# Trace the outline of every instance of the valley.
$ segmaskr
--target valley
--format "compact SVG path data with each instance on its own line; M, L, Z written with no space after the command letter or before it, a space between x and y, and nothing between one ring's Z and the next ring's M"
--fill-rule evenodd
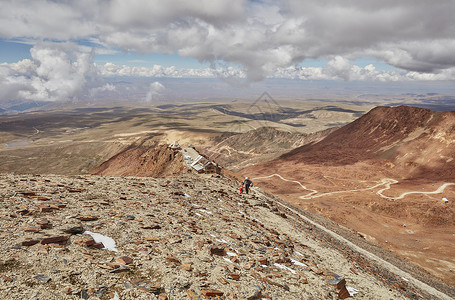
M453 287L455 283L455 254L454 249L455 223L455 165L453 148L455 119L453 114L403 106L373 108L370 104L362 103L273 101L266 100L252 103L188 103L180 105L73 107L61 108L58 113L45 111L3 116L0 120L0 173L74 175L133 176L178 178L189 172L183 165L183 158L168 149L167 145L177 143L185 147L193 146L203 155L223 167L222 176L234 179L238 186L245 176L251 177L256 187L287 202L295 208L335 222L348 234L357 237L358 242L384 249L421 268L436 278Z

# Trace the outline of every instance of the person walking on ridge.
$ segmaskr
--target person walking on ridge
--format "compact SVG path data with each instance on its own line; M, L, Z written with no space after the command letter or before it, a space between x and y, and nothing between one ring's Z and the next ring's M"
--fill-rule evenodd
M242 184L243 185L245 189L244 189L246 194L248 194L250 186L253 186L253 184L249 177L245 177L245 179Z

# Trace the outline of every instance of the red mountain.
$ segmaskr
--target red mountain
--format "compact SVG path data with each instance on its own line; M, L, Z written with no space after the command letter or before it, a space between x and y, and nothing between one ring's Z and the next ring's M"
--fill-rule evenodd
M324 139L318 143L305 145L283 155L278 159L280 163L289 162L293 164L346 165L367 160L386 160L393 169L404 177L420 177L455 178L455 171L455 112L446 112L442 113L420 108L404 106L396 107L377 107L355 121L333 132Z

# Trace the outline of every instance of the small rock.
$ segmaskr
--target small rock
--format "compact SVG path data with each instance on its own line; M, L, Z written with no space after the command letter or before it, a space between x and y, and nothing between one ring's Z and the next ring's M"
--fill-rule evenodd
M77 234L81 234L85 231L83 227L81 226L76 226L78 227L73 227L66 229L65 229L62 231L68 234L76 235Z
M43 245L52 243L59 244L65 244L69 237L67 236L54 236L56 237L45 238L41 240L41 244L43 244Z
M168 300L167 294L163 293L160 293L158 298L161 300Z
M79 217L77 218L81 221L93 221L98 220L99 217L95 216L81 216L83 217Z
M261 300L263 298L262 291L260 288L258 289L254 292L254 294L249 297L247 297L247 300Z
M179 264L181 263L179 259L175 257L171 256L172 257L167 257L166 259L167 261Z
M336 287L338 290L343 288L346 284L346 283L345 279L340 277L340 276L336 274L333 274L329 276L328 275L329 283L330 284Z
M37 233L39 232L39 228L35 226L30 226L28 227L23 231L28 232Z
M189 289L186 291L189 299L192 300L199 300L199 298L196 293L192 290Z
M33 277L33 278L37 279L43 283L46 283L50 281L51 279L50 277L40 274L37 275Z
M37 225L39 225L41 229L45 229L52 228L52 224L48 221L50 220L44 219L42 219L37 221Z
M130 268L126 266L122 266L120 267L110 271L109 273L117 273L126 272L130 271Z
M259 259L258 257L258 262L262 265L267 265L268 263L268 262L267 258L261 257Z
M126 265L127 265L132 263L133 261L130 257L124 256L120 257L115 260L121 264Z
M350 293L349 292L345 286L343 286L338 292L338 299L345 299L349 297L350 297Z
M106 286L100 286L98 291L94 294L99 298L101 298L105 292L106 292L107 288Z
M0 274L0 278L5 282L13 282L13 279L10 277L6 275L2 274Z
M181 266L183 270L190 272L192 269L192 263L185 263L187 264L182 264L182 266Z
M40 212L48 212L52 211L52 208L47 204L43 203L38 205L38 210L39 208Z
M24 241L20 244L23 246L32 246L36 244L40 243L40 240L26 240L28 241Z
M212 255L224 256L226 255L226 251L225 248L214 246L213 245L210 249L210 255L211 255L214 256Z
M83 289L81 292L80 297L85 300L89 299L90 296L89 295L87 289Z
M223 296L224 294L224 292L214 289L202 289L201 292L206 298L215 297Z
M147 280L143 279L136 279L131 282L134 286L141 290L152 293L157 295L160 294L160 293L162 289L160 285L159 284L155 284Z

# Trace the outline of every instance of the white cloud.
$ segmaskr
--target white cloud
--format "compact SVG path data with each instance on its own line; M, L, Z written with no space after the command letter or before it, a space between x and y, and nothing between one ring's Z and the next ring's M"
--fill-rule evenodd
M123 76L140 77L158 77L181 78L216 78L216 70L208 68L196 69L189 68L189 69L180 68L180 69L174 66L168 67L164 67L160 65L154 65L152 68L146 67L129 66L123 65L119 66L112 63L107 63L101 66L97 66L101 75L105 77Z
M164 85L157 81L156 81L152 83L151 82L149 89L149 90L146 96L146 101L149 102L155 99L161 95L164 91L165 89Z
M33 60L26 59L19 62L10 64L4 63L0 65L0 76L1 88L8 92L3 92L1 99L13 99L18 98L23 99L47 101L68 100L77 98L84 90L88 82L93 84L99 80L98 76L98 72L92 61L92 54L77 51L77 47L73 44L67 43L63 44L55 43L41 43L34 46L30 52Z
M288 76L292 73L298 78L320 78L350 80L453 80L455 63L455 20L453 16L455 1L441 0L436 3L424 0L381 1L291 0L276 1L218 0L171 0L167 1L153 0L110 1L98 0L62 1L40 0L18 1L8 0L2 2L0 13L0 38L10 39L74 41L84 40L101 45L96 51L107 53L114 51L145 53L173 53L211 63L214 69L180 69L157 66L149 68L118 66L108 64L98 67L103 75L174 77L204 77L221 76L229 80L233 78L244 78L248 81L259 81L271 76ZM17 76L6 81L9 86L19 86L28 80L33 88L23 92L26 97L38 96L44 98L70 97L77 94L90 72L91 67L85 65L91 54L86 47L80 50L88 54L70 58L59 52L35 48L30 70L30 62L23 61L21 66L8 66L7 76ZM352 66L348 61L365 56L376 58L404 71L402 72L384 72L372 68ZM325 68L300 68L294 67L306 58L330 60ZM19 72L13 68L28 68L29 73ZM15 90L7 89L9 94Z

